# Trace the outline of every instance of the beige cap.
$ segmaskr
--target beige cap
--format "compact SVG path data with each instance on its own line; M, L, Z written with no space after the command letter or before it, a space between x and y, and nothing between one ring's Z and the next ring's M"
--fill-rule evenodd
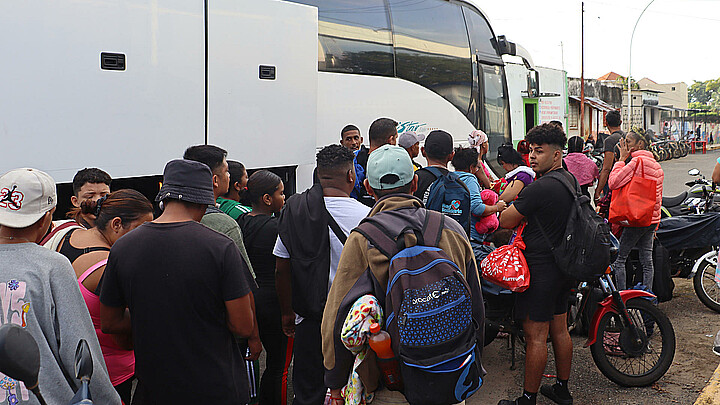
M47 173L31 168L14 169L0 177L0 225L12 228L24 228L34 224L47 212L54 208L57 203L56 188L55 181Z

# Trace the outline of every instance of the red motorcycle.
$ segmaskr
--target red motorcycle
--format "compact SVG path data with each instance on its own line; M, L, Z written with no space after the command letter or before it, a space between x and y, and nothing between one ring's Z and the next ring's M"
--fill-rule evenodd
M647 386L657 381L668 371L674 357L676 341L672 325L668 317L655 305L656 297L647 291L639 290L617 290L610 275L610 267L597 281L583 283L575 290L568 319L570 329L586 326L588 330L588 338L583 347L590 347L593 359L599 369L608 378L621 386ZM584 326L582 316L592 312L592 317ZM591 305L597 305L593 313Z

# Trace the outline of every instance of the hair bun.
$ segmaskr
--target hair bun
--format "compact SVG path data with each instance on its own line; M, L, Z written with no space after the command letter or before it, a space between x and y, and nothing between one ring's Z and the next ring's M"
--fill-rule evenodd
M96 211L98 211L98 205L97 201L90 199L83 201L80 206L80 212L83 214L91 214L95 215Z

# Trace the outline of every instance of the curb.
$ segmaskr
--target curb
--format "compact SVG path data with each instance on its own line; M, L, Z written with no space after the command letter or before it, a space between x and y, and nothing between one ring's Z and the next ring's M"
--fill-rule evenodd
M720 404L720 364L716 369L705 388L704 388L695 402L694 405L707 405Z

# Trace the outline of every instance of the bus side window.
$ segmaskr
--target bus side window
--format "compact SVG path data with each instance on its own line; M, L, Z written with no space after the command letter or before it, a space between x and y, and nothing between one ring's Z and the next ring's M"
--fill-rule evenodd
M394 76L394 69L392 39L387 11L384 0L290 0L295 2L318 7L318 32L319 36L318 65L319 71L388 76Z
M473 81L471 55L465 22L460 6L443 0L417 0L410 2L406 0L389 0L392 21L396 60L396 71L397 77L417 83L437 93L450 102L465 115L469 109Z

